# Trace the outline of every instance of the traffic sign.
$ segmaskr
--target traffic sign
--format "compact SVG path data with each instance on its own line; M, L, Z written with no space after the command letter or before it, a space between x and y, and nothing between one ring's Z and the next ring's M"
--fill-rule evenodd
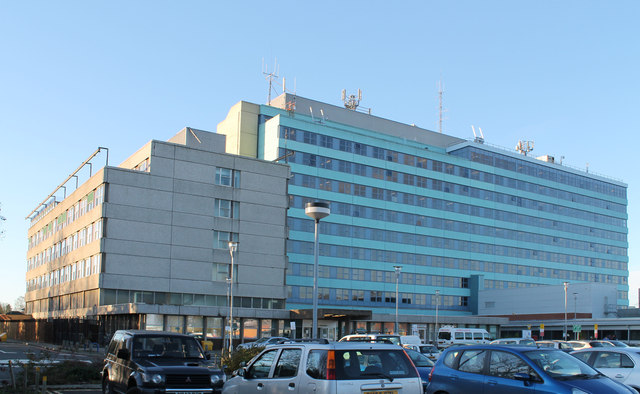
M573 332L576 333L580 333L581 331L581 325L577 324L574 324L573 327Z

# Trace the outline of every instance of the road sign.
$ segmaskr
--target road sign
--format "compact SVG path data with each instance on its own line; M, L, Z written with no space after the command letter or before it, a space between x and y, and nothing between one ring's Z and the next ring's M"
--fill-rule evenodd
M581 325L577 324L574 324L573 327L573 332L576 333L580 333L581 331Z
M594 336L596 340L598 337L598 324L594 324Z

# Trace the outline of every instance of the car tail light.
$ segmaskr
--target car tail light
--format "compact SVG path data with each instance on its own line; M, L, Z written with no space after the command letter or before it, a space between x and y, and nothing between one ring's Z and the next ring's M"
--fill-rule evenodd
M336 374L335 355L335 351L333 350L329 350L327 356L327 364L326 368L327 374L327 380L336 380Z
M435 367L435 365L434 365L431 370L428 376L428 381L431 382Z

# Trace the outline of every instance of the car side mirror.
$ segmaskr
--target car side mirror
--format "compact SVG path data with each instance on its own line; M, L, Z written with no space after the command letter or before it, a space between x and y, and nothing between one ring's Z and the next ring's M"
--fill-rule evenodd
M241 362L240 362L239 366L242 368L246 367L246 363L247 362L243 361Z
M118 358L126 360L129 360L130 356L130 353L128 349L124 348L118 350L116 355L117 357Z
M211 355L210 352L206 351L204 352L205 358L206 360L210 360L211 359Z

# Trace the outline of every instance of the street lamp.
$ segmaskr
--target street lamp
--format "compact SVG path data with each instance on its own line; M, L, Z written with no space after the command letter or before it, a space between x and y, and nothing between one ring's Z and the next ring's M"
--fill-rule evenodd
M396 277L396 286L395 307L395 334L399 336L399 323L398 319L399 293L398 295L399 289L399 279L402 266L394 266Z
M313 295L312 293L313 301L313 309L312 338L316 338L318 330L317 311L318 313L318 263L319 245L318 241L319 229L319 221L330 215L330 210L329 203L323 202L308 202L305 207L305 214L315 220L314 256L314 271Z
M238 247L238 242L230 241L228 245L231 258L230 282L229 289L230 296L229 309L229 324L230 328L229 343L229 355L231 355L233 348L233 334L234 330L233 323L233 293L234 271L234 252L236 252Z
M436 304L436 310L435 329L435 343L437 347L438 331L438 315L440 299L440 292L439 290L435 290Z
M564 290L564 325L563 340L567 341L567 291L569 283L570 282L563 282Z
M573 292L574 298L574 320L577 320L577 292ZM578 332L575 332L574 339L577 340L578 340ZM575 321L574 324L576 324Z

